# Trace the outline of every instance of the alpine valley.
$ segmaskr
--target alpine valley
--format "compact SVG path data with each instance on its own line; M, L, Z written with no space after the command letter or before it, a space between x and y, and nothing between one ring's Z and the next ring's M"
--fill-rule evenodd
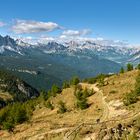
M125 65L130 62L136 65L140 62L140 48L136 47L130 47L124 43L104 40L97 40L75 41L73 40L64 42L56 41L48 41L44 43L37 42L33 44L30 44L19 39L14 39L9 36L0 36L0 69L6 69L10 71L21 78L28 83L39 90L42 89L48 89L55 83L61 85L62 81L67 80L74 76L78 76L81 78L85 78L92 77L98 74L103 73L114 73L119 71L121 67Z

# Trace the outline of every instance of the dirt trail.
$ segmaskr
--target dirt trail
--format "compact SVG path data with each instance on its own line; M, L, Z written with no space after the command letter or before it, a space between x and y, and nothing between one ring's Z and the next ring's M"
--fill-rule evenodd
M128 115L129 117L126 118L127 115L125 115L121 114L121 116L119 118L115 117L114 118L112 117L116 111L112 110L112 107L117 104L117 105L121 103L118 101L115 102L113 99L112 102L106 102L106 98L110 95L105 96L103 95L103 91L99 89L97 85L96 84L92 84L80 83L81 84L83 88L93 89L95 91L99 98L103 108L102 108L103 110L102 115L99 117L100 121L98 124L104 123L104 122L108 123L112 121L112 120L116 122L119 121L124 120L131 119L139 115L140 115L140 112L132 115L133 114ZM80 129L81 128L88 125L97 125L97 122L95 122L92 124L88 123L90 122L86 122L84 123L83 121L83 123L75 125L75 127L64 127L56 129L46 132L38 134L37 134L30 136L29 140L39 140L39 138L45 139L47 135L53 135L58 134L58 135L62 134L66 134L63 138L63 140L70 140L70 137L76 133L78 133ZM85 140L96 139L95 137L95 133L93 133L89 136L88 134L84 139Z
M121 102L118 100L107 103L109 102L106 102L106 98L110 95L109 94L106 96L103 95L103 91L98 88L96 84L91 84L83 83L79 83L81 84L83 88L93 89L100 97L103 108L103 112L101 118L100 116L100 121L99 125L100 124L105 122L108 123L112 121L114 122L115 120L115 122L125 120L129 120L138 116L139 114L140 116L140 112L138 112L134 114L130 112L126 112L126 111L121 109L119 110L113 110L115 109L111 106L120 105L121 105ZM88 134L84 139L85 140L89 140L94 139L92 140L96 139L95 133L93 133L89 136ZM93 125L91 124L87 124L85 123L84 125L84 123L80 125L80 126L89 125ZM116 112L116 114L121 114L117 116L115 116L113 118L113 116ZM69 140L66 136L64 140ZM76 131L76 128L79 128L79 125L78 127L75 127L75 129ZM121 115L121 118L118 118L118 116L120 117ZM72 134L74 131L74 130L71 132ZM96 125L96 123L92 124L95 125Z
M101 117L100 118L100 123L106 121L107 121L109 114L109 106L107 102L105 101L106 97L104 96L102 91L98 88L96 84L92 84L80 83L80 84L83 88L87 88L92 90L92 89L98 94L99 94L103 108L103 112ZM82 127L84 123L82 124L78 125L80 126L75 127L75 129L73 130L64 137L64 140L69 140L70 137L69 136L74 133L74 131L81 127L81 125ZM89 138L90 137L86 138L89 139Z
M83 83L79 83L83 86L82 87L90 89L92 89L98 94L99 94L103 108L103 113L101 117L100 116L100 121L102 121L102 122L107 120L110 112L109 111L109 105L106 101L105 102L106 96L104 96L102 90L99 89L96 84L91 84Z

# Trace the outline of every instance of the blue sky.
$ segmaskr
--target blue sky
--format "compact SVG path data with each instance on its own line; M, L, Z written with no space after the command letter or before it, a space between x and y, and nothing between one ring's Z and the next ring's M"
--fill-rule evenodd
M135 44L140 44L140 0L0 0L0 34L5 35L7 34L15 36L19 36L28 37L26 36L37 37L43 36L52 37L65 36L69 37L76 36L95 38L101 38L117 40L124 40L130 43ZM23 29L23 25L25 28L27 29ZM49 21L49 25L47 24Z

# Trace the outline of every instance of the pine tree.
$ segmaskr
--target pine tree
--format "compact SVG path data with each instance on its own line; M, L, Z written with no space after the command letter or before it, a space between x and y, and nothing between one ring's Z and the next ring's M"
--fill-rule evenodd
M65 88L69 88L70 86L69 82L65 81L64 80L62 88L65 89Z
M72 86L73 85L77 85L80 81L81 80L77 77L73 77L70 82Z
M58 113L62 113L61 114L66 112L67 110L65 103L63 101L59 101L58 105L59 103L59 108Z
M138 70L140 70L140 64L138 64L137 67Z
M122 67L121 66L120 73L124 73L124 68Z
M129 71L133 70L133 65L129 63L127 65L127 71Z

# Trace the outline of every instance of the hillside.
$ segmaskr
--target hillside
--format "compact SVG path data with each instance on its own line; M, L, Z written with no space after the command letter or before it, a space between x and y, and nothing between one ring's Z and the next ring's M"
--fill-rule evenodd
M38 96L39 96L39 92L34 88L32 87L28 84L22 80L15 76L11 74L7 71L3 70L0 70L0 95L1 101L2 99L5 103L4 104L10 103L11 102L15 102L19 101L22 102L32 98L34 98ZM3 101L1 105L2 107L3 105Z
M132 140L137 140L136 135L140 137L140 123L139 125L140 117L140 111L139 107L140 105L140 101L138 98L137 102L129 105L124 105L124 96L128 93L135 89L136 79L138 75L138 70L133 70L133 71L122 73L124 74L118 74L108 77L104 79L104 84L100 86L100 83L91 84L85 83L79 83L78 87L72 86L69 88L63 89L62 93L58 94L54 97L50 97L48 101L43 100L37 105L35 110L33 111L33 115L30 121L16 126L13 133L1 130L0 135L2 140L19 140L23 139L30 140L63 140L61 139L68 140L74 139L77 140L97 140L116 139L116 138ZM84 94L86 97L88 105L86 109L77 108L77 102L79 98L78 96L82 97L81 95L76 93L81 93L83 92L74 92L78 90L83 91L87 91L83 93L88 93L89 95ZM85 105L84 103L81 105Z

